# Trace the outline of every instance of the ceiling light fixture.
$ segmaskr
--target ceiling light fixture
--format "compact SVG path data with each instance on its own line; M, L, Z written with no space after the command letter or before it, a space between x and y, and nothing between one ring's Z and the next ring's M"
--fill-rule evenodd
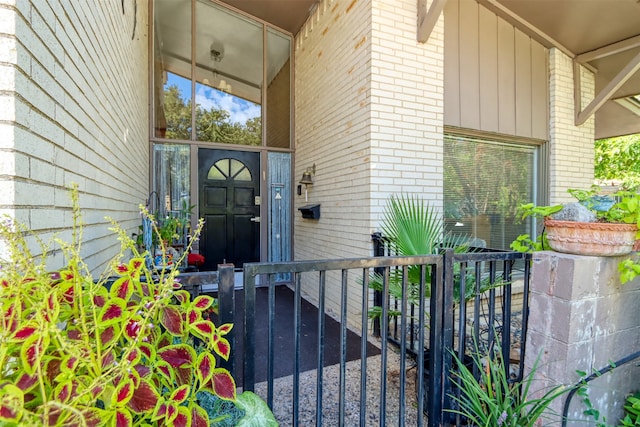
M217 42L213 42L210 46L210 58L215 62L221 62L224 57L224 48L221 44Z

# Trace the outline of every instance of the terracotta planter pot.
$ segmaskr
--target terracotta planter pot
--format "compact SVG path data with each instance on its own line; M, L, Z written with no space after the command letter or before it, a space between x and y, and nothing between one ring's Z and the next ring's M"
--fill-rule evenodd
M545 217L545 231L549 245L554 251L571 254L595 256L618 256L630 253L634 249L635 237L638 227L634 224L624 224L589 222L581 222L554 220Z

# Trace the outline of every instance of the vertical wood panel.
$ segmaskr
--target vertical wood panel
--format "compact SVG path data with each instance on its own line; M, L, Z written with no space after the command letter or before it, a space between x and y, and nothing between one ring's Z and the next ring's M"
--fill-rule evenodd
M445 8L445 125L526 137L548 139L548 50L541 45L532 41L528 36L474 1L449 1Z
M459 1L448 1L445 7L444 14L445 18L444 37L444 68L445 72L444 81L444 112L447 125L460 127L460 89L459 38Z
M497 16L485 8L479 8L479 66L480 122L481 129L494 132L498 132L498 62L497 29Z
M480 101L480 92L479 67L478 12L479 5L475 2L467 1L459 2L460 6L460 64L460 100L461 122L462 127L476 129L480 129L480 117L479 113Z
M516 134L521 136L530 137L532 134L531 122L532 114L532 100L531 69L531 38L519 31L515 32L515 48L516 62L515 66L516 86Z
M549 135L548 131L549 115L548 98L549 100L548 89L549 85L548 80L548 59L547 50L539 43L532 41L531 51L532 65L532 137L547 140Z
M268 205L268 258L269 262L291 261L291 202L292 198L291 165L291 155L288 153L268 153L268 169L267 190L268 200L264 200Z
M499 132L505 134L515 134L516 129L515 120L515 68L514 37L514 28L504 20L499 19L497 24L498 26L498 79L500 83L498 89Z

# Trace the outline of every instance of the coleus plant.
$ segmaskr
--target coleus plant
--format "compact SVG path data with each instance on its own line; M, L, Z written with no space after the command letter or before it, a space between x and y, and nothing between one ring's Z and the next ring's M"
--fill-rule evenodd
M95 281L80 255L82 233L77 188L72 193L74 220L72 244L59 242L67 263L66 267L54 273L46 272L46 256L38 260L32 256L25 238L26 228L9 219L0 222L0 237L4 242L8 257L0 263L0 425L83 426L109 425L120 426L144 425L193 426L210 426L208 413L200 404L197 396L204 392L232 402L236 399L235 381L227 370L217 366L219 359L228 359L231 350L225 336L232 328L231 324L217 326L204 314L214 303L213 297L202 295L192 300L189 292L180 288L176 269L155 271L148 268L143 254L138 253L135 244L116 223L113 228L121 242L121 252L110 264L110 269ZM134 256L127 262L122 261L129 248Z

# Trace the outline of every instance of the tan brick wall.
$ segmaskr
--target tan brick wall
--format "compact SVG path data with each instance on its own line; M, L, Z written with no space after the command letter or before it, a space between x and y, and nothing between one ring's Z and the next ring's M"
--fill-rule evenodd
M18 219L37 232L46 240L55 232L68 239L71 220L68 186L78 183L85 224L85 255L91 269L99 267L117 250L116 243L108 229L107 215L120 221L133 232L139 223L138 206L148 195L148 110L147 39L148 11L145 2L139 2L135 11L133 2L124 2L124 14L120 2L93 1L89 2L51 1L0 2L0 53L0 91L0 157L0 211L15 212ZM61 267L63 260L59 254L54 255L50 268Z
M295 198L295 208L308 204L322 204L320 221L303 220L297 211L295 221L295 260L370 256L372 249L370 234L378 228L379 217L389 195L401 192L418 193L442 206L442 164L443 78L442 19L425 45L417 42L417 2L412 0L358 1L322 0L295 40L296 68L295 180L299 179L306 168L316 164L316 174L306 202L304 194ZM360 286L353 281L350 291L349 311L355 324L360 313ZM337 310L339 290L338 286L328 290L330 308ZM311 284L306 291L313 292Z
M571 59L556 49L551 49L549 62L550 66L550 157L549 161L550 179L550 202L554 204L575 200L566 192L568 188L588 188L593 184L594 170L594 149L595 121L593 116L581 126L575 126L574 89L573 68ZM593 99L595 90L594 76L582 67L581 71L583 108Z

